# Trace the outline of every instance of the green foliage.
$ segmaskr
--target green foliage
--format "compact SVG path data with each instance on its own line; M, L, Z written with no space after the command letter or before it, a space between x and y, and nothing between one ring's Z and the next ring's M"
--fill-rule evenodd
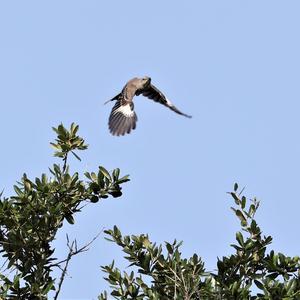
M182 259L179 249L181 245L176 240L172 243L165 243L164 251L161 245L157 246L155 243L151 243L147 235L133 236L122 236L119 229L115 226L113 230L107 230L106 233L110 236L111 240L121 247L124 253L126 253L126 259L130 262L130 266L135 266L141 275L136 277L133 271L129 274L125 271L122 275L120 270L114 267L114 262L110 265L101 268L109 275L106 279L113 288L111 295L119 299L174 299L185 299L188 295L192 296L201 293L206 294L205 288L209 285L205 278L204 265L200 258L195 254L189 259ZM154 284L148 285L144 279L145 275L150 276ZM107 299L104 293L98 299Z
M261 230L254 218L257 210L259 206L259 202L254 198L247 207L247 198L237 193L237 184L235 191L230 193L235 202L236 207L232 207L241 224L241 231L237 232L236 237L237 244L230 245L237 251L228 257L224 257L217 262L218 272L212 275L218 284L218 291L222 298L229 299L300 299L300 283L299 279L300 271L299 272L300 261L299 257L287 257L280 253L275 254L273 249L266 255L266 247L272 243L272 237L263 235ZM262 290L254 296L250 292L255 288Z
M300 257L289 257L271 250L267 251L272 241L272 236L264 236L255 219L259 204L257 200L248 200L240 191L236 183L230 194L235 203L232 209L240 224L241 229L236 233L236 243L231 245L234 251L231 255L218 258L216 272L207 272L200 257L196 254L188 258L183 258L180 249L182 242L174 242L161 245L151 242L147 234L123 236L117 226L110 230L105 231L107 239L118 245L124 253L130 269L126 272L119 271L114 262L101 268L107 275L106 279L111 287L110 295L116 299L140 299L161 300L174 299L183 300L201 299L205 300L220 299L283 299L287 300L300 299ZM57 300L71 256L86 250L90 243L78 249L76 241L68 242L69 253L66 259L59 261L54 256L53 242L59 229L63 226L64 221L74 225L76 215L86 204L95 203L110 196L119 198L122 194L121 185L129 180L128 176L120 177L120 172L118 168L109 173L102 165L94 172L85 172L82 180L77 172L70 173L68 163L69 153L81 160L76 151L88 149L83 138L77 135L79 126L73 123L68 131L62 124L53 129L58 136L51 145L56 149L54 155L62 160L62 165L56 163L49 169L49 173L33 179L24 174L14 187L14 195L6 197L0 192L0 251L5 260L0 277L0 299L11 299L39 300L48 299L49 290L55 292L54 300ZM51 276L54 268L61 268L62 274L59 281ZM97 298L101 300L109 299L108 293L104 292Z
M70 152L79 160L81 160L78 155L73 151L76 150L84 150L88 148L88 145L85 144L83 139L77 135L77 132L79 128L79 125L74 125L76 124L72 123L69 132L61 123L56 129L55 127L51 128L56 132L57 136L56 143L51 142L50 144L57 150L53 155L64 159L66 158L69 152Z
M204 264L196 254L188 259L181 257L180 249L181 243L165 243L164 252L162 245L157 245L149 240L148 235L130 236L123 236L116 226L111 230L106 231L110 241L116 243L126 255L125 258L133 269L130 274L126 272L122 272L112 264L101 267L109 275L105 278L109 283L112 290L110 295L117 299L219 299L300 299L300 282L299 278L300 272L300 257L288 257L280 253L276 253L272 250L266 254L267 247L272 243L272 236L264 236L262 232L254 218L260 203L256 199L248 200L238 192L238 185L234 184L234 191L230 193L236 205L232 209L240 222L241 230L236 233L236 244L231 245L235 252L231 255L217 260L217 272L209 273L205 272ZM99 300L108 299L108 293L104 292L99 296ZM135 276L135 271L140 274Z
M76 158L81 159L74 151L87 149L87 146L82 138L77 135L78 125L72 124L69 131L61 125L53 129L57 135L56 143L50 143L56 150L55 155L63 160L63 166L55 164L49 169L50 175L42 174L39 178L29 179L25 173L20 181L14 187L15 195L8 198L0 196L0 248L3 256L6 260L6 267L8 272L14 271L16 275L12 278L1 274L0 279L0 298L9 299L47 299L48 291L57 289L57 285L51 274L53 268L61 267L53 255L52 243L59 229L63 224L64 220L71 224L75 223L74 217L76 213L80 211L85 203L94 203L109 196L118 197L122 195L120 184L129 180L127 176L119 178L120 170L116 169L110 174L104 167L100 166L97 172L85 173L86 180L80 179L77 172L70 174L67 162L68 154L72 153Z

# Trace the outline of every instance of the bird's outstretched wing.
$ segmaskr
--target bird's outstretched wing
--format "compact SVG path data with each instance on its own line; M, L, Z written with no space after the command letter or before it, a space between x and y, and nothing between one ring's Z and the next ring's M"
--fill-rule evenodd
M132 101L127 101L120 97L115 104L111 112L109 119L108 126L109 124L109 129L112 135L123 135L126 133L130 133L131 131L132 130L136 128L137 117L135 112L134 109L134 105Z
M149 86L140 92L139 91L138 95L141 94L146 97L154 101L162 104L166 106L175 112L186 117L191 118L191 116L184 113L179 110L172 104L170 100L168 100L164 94L158 89L153 85L151 83Z

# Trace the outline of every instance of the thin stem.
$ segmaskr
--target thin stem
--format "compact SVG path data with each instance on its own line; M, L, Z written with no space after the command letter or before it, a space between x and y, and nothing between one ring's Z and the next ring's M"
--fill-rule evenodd
M62 284L64 280L65 276L67 272L68 265L71 259L74 254L73 253L73 249L75 241L73 241L69 247L69 253L66 260L66 263L61 275L58 287L58 289L54 297L54 300L57 300L61 289Z
M73 256L86 251L90 248L87 248L98 238L103 231L105 229L102 229L92 240L85 245L79 249L78 249L76 240L72 241L71 245L70 246L68 234L67 237L67 245L69 249L69 251L68 255L66 259L59 262L59 263L51 265L52 266L56 266L63 270L62 271L62 272L58 286L58 288L54 298L54 300L57 300L58 298L59 293L60 293L63 282L67 273L67 269L70 261ZM63 269L60 266L61 262L62 263L65 262L65 265Z
M63 173L65 173L67 166L68 152L66 152L64 157L63 160L64 164L63 167Z
M102 233L104 229L104 227L95 237L86 244L79 249L77 249L77 242L75 241L72 242L72 244L75 243L75 249L72 249L71 257L78 254L82 252L85 252L89 250L89 248L88 248ZM61 269L60 265L68 261L68 258L70 254L70 251L69 254L66 259L64 259L54 264L52 264L48 267L58 267ZM67 238L67 244L70 250L68 235Z

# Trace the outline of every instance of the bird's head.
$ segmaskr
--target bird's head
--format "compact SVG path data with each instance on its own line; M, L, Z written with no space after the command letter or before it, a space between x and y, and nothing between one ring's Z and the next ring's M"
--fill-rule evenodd
M148 87L151 83L151 78L147 76L144 76L142 79L143 84L144 88Z

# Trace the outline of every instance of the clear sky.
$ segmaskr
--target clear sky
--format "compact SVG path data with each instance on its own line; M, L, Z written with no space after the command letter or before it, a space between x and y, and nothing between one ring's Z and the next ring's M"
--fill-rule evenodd
M6 197L10 195L14 183L25 172L32 177L38 176L56 161L49 143L54 137L51 127L63 122L67 127L73 121L80 125L80 133L91 146L82 156L82 163L71 161L73 171L97 170L98 165L103 165L109 169L120 167L123 174L130 174L132 181L124 185L124 197L117 199L109 199L86 208L77 217L75 226L66 225L56 241L57 254L61 259L65 253L65 232L85 244L104 227L109 228L117 224L124 234L149 233L152 240L157 242L183 240L183 255L188 256L196 252L204 259L208 270L215 269L217 256L229 254L239 223L230 210L232 203L226 192L231 190L235 181L246 188L245 193L250 197L257 196L262 202L257 218L265 234L274 236L273 249L289 255L299 255L300 241L294 234L299 231L300 138L299 133L299 82L300 78L299 1L216 1L158 1L114 1L70 0L28 1L0 1L0 94L1 112L0 189L4 188ZM134 76L152 76L152 82L159 88L184 112L193 115L193 119L187 119L145 98L137 97L135 106L139 119L137 129L130 135L123 137L112 137L107 130L107 120L112 106L102 104L117 94L126 82ZM125 266L120 250L101 236L88 252L73 259L60 299L96 299L97 295L108 286L99 267L116 258L118 267Z

